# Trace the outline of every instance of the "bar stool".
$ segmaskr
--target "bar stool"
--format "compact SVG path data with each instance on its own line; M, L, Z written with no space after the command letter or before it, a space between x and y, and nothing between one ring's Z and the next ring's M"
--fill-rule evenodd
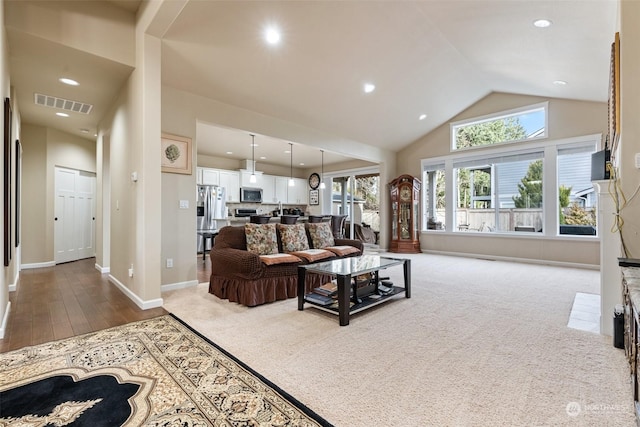
M281 224L296 224L299 217L300 216L294 215L283 215L279 218L281 218Z
M334 238L338 238L340 239L344 238L344 226L346 219L347 215L331 215L331 227Z
M250 223L259 224L268 224L271 217L270 216L260 215L251 215L250 218Z
M324 216L322 215L309 215L308 218L308 223L319 223L323 221Z

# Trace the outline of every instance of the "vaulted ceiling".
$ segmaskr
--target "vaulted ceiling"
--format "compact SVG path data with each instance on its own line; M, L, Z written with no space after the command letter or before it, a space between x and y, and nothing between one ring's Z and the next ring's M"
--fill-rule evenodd
M607 97L610 49L616 27L618 3L610 0L522 1L502 0L430 1L200 1L188 0L162 39L162 78L163 84L339 137L396 151L412 143L492 91L605 102ZM38 39L9 30L12 81L18 91L33 95L51 74L46 64L56 61L58 51L66 54L65 61L84 63L88 85L108 85L106 90L118 89L131 70L121 64L104 64L104 58L86 57L63 46L37 45ZM48 125L78 134L80 128L95 127L112 97L89 94L82 101L94 103L96 115L86 123L66 122ZM262 36L269 25L281 30L281 41L269 46ZM26 121L37 122L44 120L33 107L21 106ZM122 2L131 14L140 3L124 1L112 2L123 11ZM534 27L534 21L544 18L552 22L547 28ZM39 57L37 63L22 57L26 50ZM363 84L375 84L374 92L364 93ZM209 154L224 156L222 144L218 154L214 145ZM65 88L60 88L56 96L66 97ZM239 134L244 138L251 129L241 129ZM249 151L239 157L247 158Z

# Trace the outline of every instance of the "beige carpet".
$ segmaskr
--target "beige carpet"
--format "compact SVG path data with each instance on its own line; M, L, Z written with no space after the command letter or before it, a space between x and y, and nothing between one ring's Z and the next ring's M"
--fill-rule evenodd
M166 308L337 426L635 426L630 382L624 351L613 347L611 338L566 327L575 292L599 293L599 275L596 271L420 254L405 256L412 259L412 299L402 297L352 317L349 326L340 327L336 316L308 307L300 313L295 299L249 308L221 300L207 293L207 284L163 294ZM394 283L402 283L401 267L387 270Z

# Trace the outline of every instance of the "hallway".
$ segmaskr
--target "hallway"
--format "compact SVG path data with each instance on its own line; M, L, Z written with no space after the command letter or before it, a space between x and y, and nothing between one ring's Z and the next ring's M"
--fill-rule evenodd
M0 353L28 346L65 338L162 315L168 312L162 308L142 310L138 307L102 274L95 269L95 257L45 268L21 270L17 291L9 293L11 309L4 339L0 340ZM207 281L210 262L208 256L205 262L198 258L198 281Z

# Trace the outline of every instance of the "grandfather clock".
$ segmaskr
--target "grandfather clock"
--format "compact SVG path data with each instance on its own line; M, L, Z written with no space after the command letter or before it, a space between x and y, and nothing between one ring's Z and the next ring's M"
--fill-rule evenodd
M389 251L399 253L420 253L419 230L419 201L421 181L409 175L402 175L392 181L389 185L392 210L391 238Z

